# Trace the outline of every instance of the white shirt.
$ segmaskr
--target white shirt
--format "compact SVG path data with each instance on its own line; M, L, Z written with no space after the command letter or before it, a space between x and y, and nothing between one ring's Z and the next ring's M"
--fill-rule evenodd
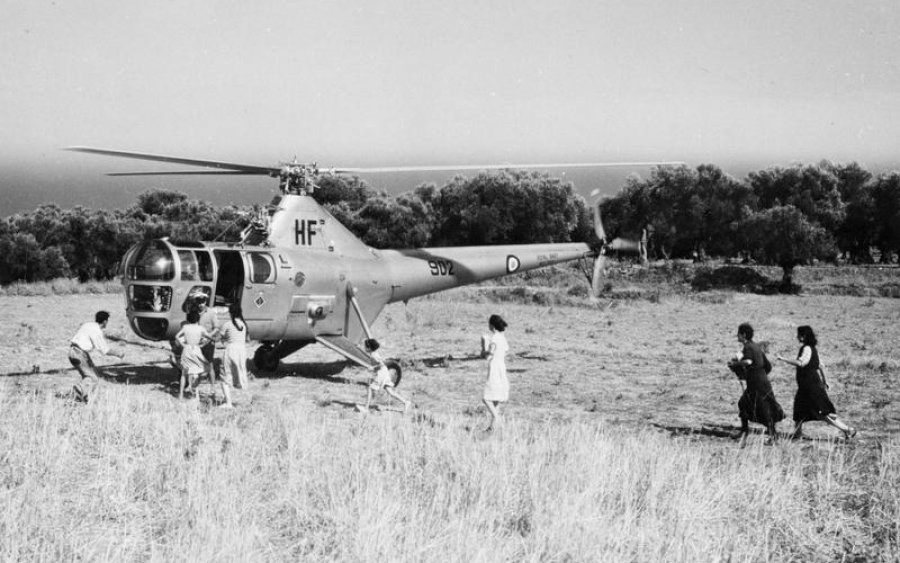
M808 365L812 358L812 351L810 346L804 345L801 350L801 354L798 360L799 367L804 367Z
M85 352L89 352L94 350L98 350L103 354L108 354L109 348L104 335L100 326L97 322L85 322L78 330L70 342Z

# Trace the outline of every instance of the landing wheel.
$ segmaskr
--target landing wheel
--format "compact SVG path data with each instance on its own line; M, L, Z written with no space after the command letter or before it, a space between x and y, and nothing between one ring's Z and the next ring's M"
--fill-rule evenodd
M402 377L402 372L400 364L398 360L394 359L388 359L384 362L389 372L391 380L395 388L398 387Z
M264 344L255 350L253 360L254 364L257 369L265 371L273 371L277 370L280 359L279 355L276 351L276 346L272 344Z

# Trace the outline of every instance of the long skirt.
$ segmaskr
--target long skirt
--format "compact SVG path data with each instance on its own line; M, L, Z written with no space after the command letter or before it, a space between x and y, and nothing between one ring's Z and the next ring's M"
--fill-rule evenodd
M740 417L750 421L768 426L770 424L776 423L784 419L785 415L782 408L775 398L774 393L770 390L767 392L758 392L749 388L741 396L738 403Z
M815 379L809 378L798 378L798 388L794 400L793 418L795 422L800 422L820 420L837 411L828 396L824 386L816 375Z

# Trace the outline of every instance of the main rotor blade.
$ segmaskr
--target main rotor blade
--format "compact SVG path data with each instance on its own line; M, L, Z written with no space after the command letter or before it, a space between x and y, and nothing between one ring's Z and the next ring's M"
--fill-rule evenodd
M524 169L547 169L570 168L602 167L633 166L680 165L684 162L654 161L652 162L576 163L515 164L462 165L435 165L415 166L356 168L337 168L327 169L335 173L380 173L403 172L421 172L467 170L501 170Z
M226 170L239 171L248 174L254 174L265 175L278 174L280 168L264 167L237 163L192 159L145 153L94 148L79 146L65 148L71 151L125 158L199 166Z
M255 171L231 170L222 170L220 171L177 171L155 172L137 172L115 173L107 173L106 176L153 176L176 175L260 175L260 173Z

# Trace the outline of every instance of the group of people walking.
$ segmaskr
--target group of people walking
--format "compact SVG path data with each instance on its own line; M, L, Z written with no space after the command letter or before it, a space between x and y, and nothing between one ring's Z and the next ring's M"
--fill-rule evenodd
M729 362L729 367L746 386L738 402L741 429L738 435L743 444L749 433L749 421L765 425L770 442L777 436L775 425L785 418L785 413L776 399L768 375L772 367L762 348L753 340L754 330L750 324L744 323L738 327L737 339L743 346L741 354ZM812 327L804 325L797 328L797 337L800 347L796 360L777 356L777 360L795 366L797 386L793 406L794 431L791 436L796 439L802 437L802 424L813 421L823 421L840 430L847 439L852 438L857 432L837 417L836 410L827 393L828 386L819 359L817 348L817 339Z
M224 397L223 408L233 408L231 388L248 388L248 378L246 344L248 340L247 328L239 304L232 305L229 309L230 320L223 324L219 322L215 312L208 307L206 294L193 298L188 310L185 322L170 343L172 347L172 363L180 372L179 397L183 399L185 392L193 393L195 398L199 398L197 391L201 378L207 376L213 389L218 379ZM81 325L71 340L68 357L71 364L80 374L80 381L73 386L73 395L76 401L87 402L94 396L100 379L90 354L97 353L123 358L124 352L109 346L103 332L111 315L106 311L98 311L93 322L87 322ZM220 372L215 360L215 341L220 341L225 345Z
M232 304L229 308L229 321L220 326L215 310L208 307L206 294L201 294L195 298L195 305L188 310L185 322L172 341L173 353L180 371L179 398L183 398L186 391L193 394L196 399L200 398L197 389L203 375L207 376L214 391L216 379L220 383L224 401L221 406L225 408L233 408L231 393L232 387L247 388L248 382L246 344L248 340L247 328L239 304ZM225 345L220 374L215 363L215 343L219 339Z
M246 343L249 337L239 304L229 306L229 321L221 326L214 311L208 307L206 295L200 295L188 310L186 320L172 342L176 365L180 370L179 399L187 392L198 398L197 387L205 374L213 387L218 379L224 398L223 408L232 408L231 387L246 388L248 383ZM749 422L763 424L771 441L777 436L776 424L785 418L784 410L776 399L769 377L772 366L762 348L754 340L754 329L748 322L738 326L737 336L743 350L727 364L742 382L743 392L737 404L742 429L734 436L744 443L749 433ZM857 431L840 419L827 391L828 387L817 349L818 342L812 327L804 325L797 328L797 336L800 346L796 359L777 356L777 360L795 367L797 387L793 402L794 438L801 438L804 423L820 420L838 429L849 440ZM510 387L506 367L506 356L510 346L504 334L508 324L498 315L491 315L488 320L489 334L482 336L482 356L489 362L482 400L491 418L485 431L491 432L502 424L500 405L509 400ZM99 310L93 322L84 323L70 342L69 360L83 377L73 390L76 399L86 402L93 393L99 380L90 353L96 351L121 358L124 354L109 347L103 334L109 318L109 312ZM365 348L375 363L368 386L366 406L360 410L368 411L375 391L384 390L408 410L413 403L396 392L385 362L378 353L379 343L373 339L365 341ZM217 372L214 357L216 340L225 343L221 374Z

